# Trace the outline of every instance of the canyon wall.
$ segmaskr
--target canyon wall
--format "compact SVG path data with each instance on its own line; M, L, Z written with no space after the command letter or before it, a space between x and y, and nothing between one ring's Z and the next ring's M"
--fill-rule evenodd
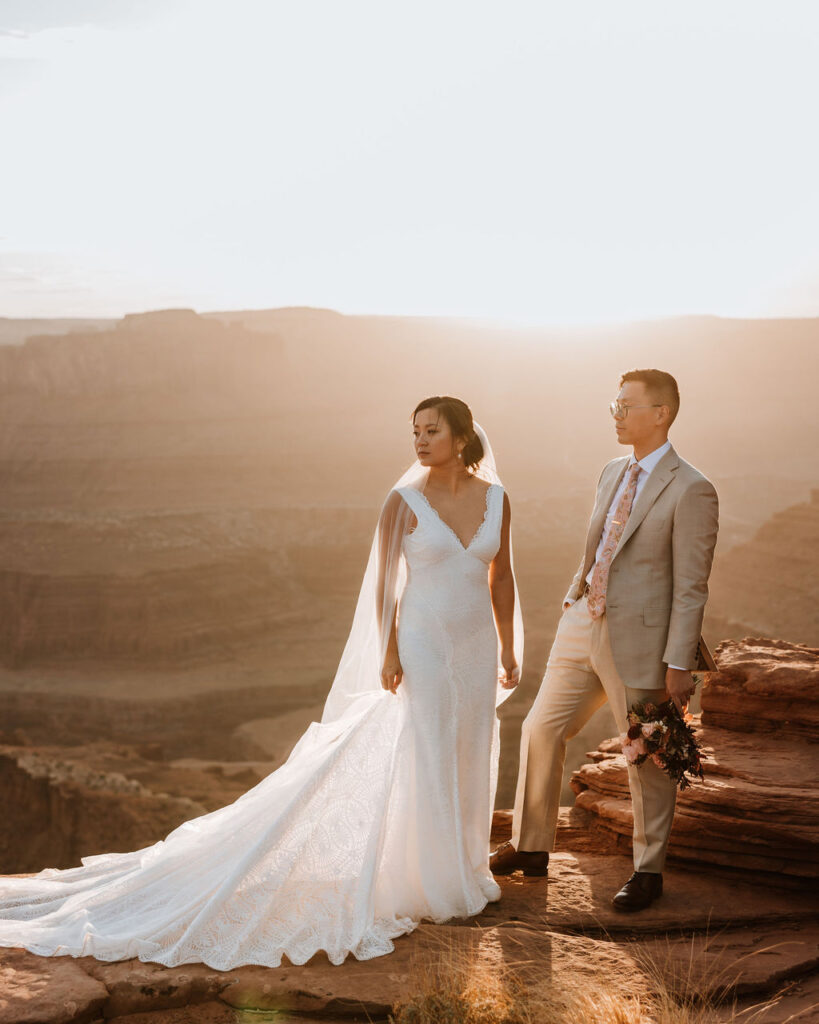
M778 511L762 525L750 540L720 553L711 582L711 609L716 619L714 626L723 636L754 635L774 636L819 647L819 573L817 563L819 548L819 489L812 489L809 500Z

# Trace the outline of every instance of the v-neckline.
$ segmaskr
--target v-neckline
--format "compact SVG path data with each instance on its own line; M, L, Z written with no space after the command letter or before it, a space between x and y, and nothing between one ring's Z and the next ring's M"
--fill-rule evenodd
M491 489L494 485L490 483L487 487L485 493L485 504L484 513L481 521L468 544L465 545L452 527L443 519L438 511L430 502L423 490L419 490L418 492L425 503L441 524L453 537L464 552L468 552L482 531L488 519L489 507L489 494Z

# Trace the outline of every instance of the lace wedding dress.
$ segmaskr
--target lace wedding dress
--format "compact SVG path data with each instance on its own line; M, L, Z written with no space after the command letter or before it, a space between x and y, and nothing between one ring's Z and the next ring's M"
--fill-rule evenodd
M488 845L498 752L496 704L498 647L487 577L488 566L500 547L503 486L488 485L484 520L467 547L439 517L415 482L397 489L405 522L414 513L417 526L399 530L401 574L392 573L398 607L398 645L405 679L395 695L381 689L378 675L362 668L367 643L349 641L321 723L311 724L284 765L228 806L182 824L163 840L142 850L87 857L73 870L47 869L30 878L0 878L0 946L19 946L42 955L93 956L102 960L137 958L171 966L199 961L222 971L246 964L278 966L283 956L300 965L321 949L337 964L350 953L363 960L391 952L394 938L413 929L424 918L437 922L476 913L501 894L488 868ZM375 620L362 596L356 623Z

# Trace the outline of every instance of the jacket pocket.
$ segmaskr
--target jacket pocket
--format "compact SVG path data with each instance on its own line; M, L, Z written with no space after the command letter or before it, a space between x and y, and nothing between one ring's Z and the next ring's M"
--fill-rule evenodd
M645 625L655 627L668 626L671 611L670 606L650 605L643 608L643 620Z

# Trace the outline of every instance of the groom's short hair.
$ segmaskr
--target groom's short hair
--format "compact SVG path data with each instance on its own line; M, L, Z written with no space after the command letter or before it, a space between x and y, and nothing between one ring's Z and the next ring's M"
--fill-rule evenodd
M622 374L619 386L621 387L628 381L642 382L653 401L668 406L670 411L669 426L673 423L679 410L680 404L679 388L676 380L672 375L664 371L656 369L635 369Z

